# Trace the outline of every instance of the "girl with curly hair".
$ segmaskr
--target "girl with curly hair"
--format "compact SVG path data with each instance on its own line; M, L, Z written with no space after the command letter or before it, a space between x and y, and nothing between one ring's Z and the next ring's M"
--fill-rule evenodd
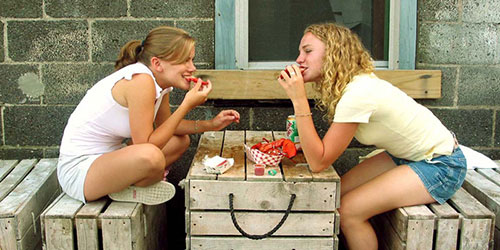
M281 74L284 79L277 79L293 103L301 146L310 168L314 172L322 171L335 162L348 146L353 138L365 145L372 145L384 151L366 160L354 167L341 177L341 190L340 223L342 232L350 249L378 249L378 243L375 232L368 220L375 215L400 207L438 202L443 203L451 197L462 184L466 173L466 162L463 154L453 133L448 130L431 111L416 102L402 91L386 81L380 79L375 75L372 59L356 34L344 27L331 23L312 25L306 28L299 46L299 55L296 61L299 65L288 66ZM313 81L320 96L316 103L320 109L324 110L331 124L325 136L321 139L314 126L304 84Z
M223 110L211 120L197 121L183 119L187 113L205 101L212 88L210 80L205 86L200 78L191 89L191 78L196 69L193 60L195 53L195 40L184 30L166 26L160 26L150 31L144 41L133 40L124 45L115 64L116 71L98 82L89 90L71 115L65 129L61 144L57 172L60 185L68 195L83 202L92 201L107 195L113 200L139 202L152 205L166 202L175 195L175 187L170 183L162 180L167 172L166 168L182 156L189 146L191 134L212 130L220 130L234 122L239 122L239 113L234 110ZM187 91L181 103L173 113L170 109L169 98L173 87ZM125 139L129 141L128 145L124 144Z

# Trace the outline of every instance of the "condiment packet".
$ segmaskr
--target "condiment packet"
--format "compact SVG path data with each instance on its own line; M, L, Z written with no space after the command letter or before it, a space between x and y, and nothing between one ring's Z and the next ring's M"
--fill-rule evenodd
M218 174L222 174L225 172L234 165L234 159L232 158L224 158L219 156L209 157L208 156L206 154L202 162L204 166L205 171L208 173Z

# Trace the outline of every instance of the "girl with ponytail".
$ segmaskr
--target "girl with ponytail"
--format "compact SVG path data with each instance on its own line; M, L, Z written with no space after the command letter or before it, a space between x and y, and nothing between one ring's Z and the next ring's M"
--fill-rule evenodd
M145 204L157 204L168 201L176 193L173 185L163 180L169 166L178 159L187 149L190 143L189 134L222 129L234 122L239 122L239 113L233 110L223 110L211 120L193 121L183 119L189 111L206 101L213 84L202 85L201 79L191 88L190 79L196 70L193 60L195 53L195 41L188 33L181 29L164 26L152 29L143 41L133 40L124 45L115 64L116 71L95 84L87 93L69 118L62 140L57 171L59 181L64 191L70 196L83 202L92 201L107 195L114 200L141 202ZM187 91L182 102L173 113L170 109L169 96L174 87ZM123 144L128 139L129 144Z

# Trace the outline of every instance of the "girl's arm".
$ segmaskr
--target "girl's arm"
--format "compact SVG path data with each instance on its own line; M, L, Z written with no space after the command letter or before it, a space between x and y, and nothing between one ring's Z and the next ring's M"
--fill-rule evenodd
M344 152L353 138L358 126L358 123L332 123L330 127L322 140L317 133L316 129L310 115L301 116L301 114L310 114L310 108L307 99L294 103L294 107L299 137L301 146L311 171L315 172L319 172L327 168L337 160L340 155Z
M181 120L174 133L174 134L179 135L192 134L199 133L207 131L216 131L226 127L233 122L239 122L240 115L237 111L233 110L224 110L219 113L216 117L210 120ZM155 123L157 127L167 120L170 116L171 112L169 104L169 94L167 94L163 97L161 105L156 117Z
M145 143L151 143L162 149L173 135L176 129L183 118L191 109L204 102L211 89L206 87L200 90L201 83L197 83L186 95L184 99L175 112L171 114L165 111L165 104L169 110L168 103L168 96L164 96L161 107L161 113L157 114L157 121L164 120L162 123L155 123L158 125L155 130L153 126L155 97L155 87L153 79L149 75L139 74L133 77L132 81L134 81L126 91L125 96L129 110L130 118L130 123L132 140L134 144Z

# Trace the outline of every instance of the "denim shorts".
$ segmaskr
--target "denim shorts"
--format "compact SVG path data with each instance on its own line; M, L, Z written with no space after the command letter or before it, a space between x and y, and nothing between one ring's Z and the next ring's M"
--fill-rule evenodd
M466 160L460 147L457 147L450 156L442 155L429 160L413 161L397 158L388 153L397 165L408 165L419 177L423 182L426 188L431 195L438 203L443 204L461 187L466 175L467 169Z

